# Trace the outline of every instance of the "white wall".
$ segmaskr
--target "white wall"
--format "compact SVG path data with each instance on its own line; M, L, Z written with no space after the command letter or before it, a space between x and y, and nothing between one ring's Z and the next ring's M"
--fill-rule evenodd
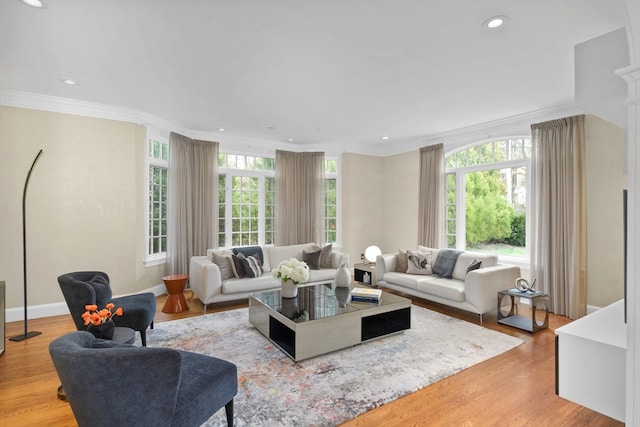
M604 307L622 298L624 274L623 259L623 210L622 193L628 181L625 172L625 134L622 129L593 115L587 115L585 122L586 151L585 156L586 170L587 224L587 296L588 306Z
M146 129L141 126L129 123L11 107L0 107L0 234L2 241L0 248L0 278L7 283L7 309L23 306L22 219L22 191L27 172L39 149L45 150L33 170L27 193L28 306L64 302L57 280L59 274L79 270L101 270L110 274L113 291L116 295L142 290L160 283L164 266L144 268L145 205L147 198L145 190Z

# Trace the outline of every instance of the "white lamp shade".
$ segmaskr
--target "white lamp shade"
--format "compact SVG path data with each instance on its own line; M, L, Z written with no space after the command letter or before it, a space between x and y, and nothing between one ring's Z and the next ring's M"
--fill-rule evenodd
M380 248L376 246L370 246L366 248L364 255L367 262L374 263L376 260L377 256L382 254L380 253L382 253Z

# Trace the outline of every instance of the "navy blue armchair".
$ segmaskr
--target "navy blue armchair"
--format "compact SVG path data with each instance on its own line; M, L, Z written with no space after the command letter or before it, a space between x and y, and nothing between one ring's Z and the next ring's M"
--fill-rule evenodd
M153 293L142 293L113 298L108 276L105 272L93 271L81 271L64 274L58 277L58 282L78 331L87 329L81 316L85 311L85 305L96 304L100 309L110 302L123 309L123 316L113 316L115 326L130 328L140 332L142 345L146 347L146 331L149 327L153 328L153 322L156 311L156 299Z
M108 427L123 425L166 427L190 427L200 425L225 406L227 425L233 427L233 400L237 392L237 368L235 364L216 358L189 352L165 348L138 347L95 338L90 332L78 331L61 336L50 343L49 352L77 422L79 426Z

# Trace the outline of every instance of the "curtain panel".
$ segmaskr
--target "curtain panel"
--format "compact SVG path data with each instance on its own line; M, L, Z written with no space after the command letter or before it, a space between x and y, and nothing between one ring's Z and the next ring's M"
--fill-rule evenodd
M587 284L586 239L585 146L584 115L580 115L531 125L533 149L531 163L531 279L537 279L537 288L550 294L551 311L575 319L586 315L586 288Z
M207 249L214 247L217 233L218 167L218 154L219 146L218 142L196 140L171 132L169 144L169 171L167 267L169 274L188 274L189 262L192 256L205 254Z
M445 247L445 240L444 211L445 207L444 192L445 185L444 162L444 154L443 143L420 148L420 166L418 236L419 244L430 247L436 248Z
M292 152L277 150L275 162L276 217L275 244L280 245L287 245L314 242L320 244L324 242L324 152Z

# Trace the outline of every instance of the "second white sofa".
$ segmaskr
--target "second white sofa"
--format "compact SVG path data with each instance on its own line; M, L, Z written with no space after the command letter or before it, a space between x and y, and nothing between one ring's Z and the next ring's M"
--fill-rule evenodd
M207 256L195 256L191 258L189 272L189 283L194 294L203 302L205 314L207 304L248 298L251 293L260 291L280 289L280 280L272 277L271 270L277 267L280 262L292 258L304 260L303 252L312 253L320 249L313 243L282 246L259 246L262 256L262 273L256 277L240 277L230 276L223 264L222 269L213 261L220 259L216 255L228 255L233 249L220 248L216 249L207 249ZM327 256L325 264L326 268L310 269L310 280L304 284L325 283L333 279L337 269L343 263L350 264L348 255L335 251L328 245L321 249L323 256ZM236 248L236 250L251 251L253 247Z

